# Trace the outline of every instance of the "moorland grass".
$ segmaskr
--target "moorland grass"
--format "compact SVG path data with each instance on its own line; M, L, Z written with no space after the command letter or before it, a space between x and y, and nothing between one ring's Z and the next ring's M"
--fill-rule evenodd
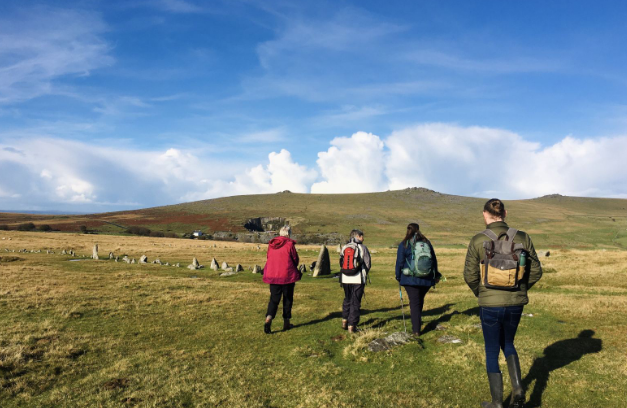
M350 336L340 328L341 290L336 279L305 276L296 286L293 314L294 330L281 333L278 320L271 335L263 334L262 325L269 292L260 276L245 272L225 279L209 269L195 270L154 265L134 265L106 260L69 262L70 256L60 256L61 249L73 249L88 256L95 241L104 255L111 251L137 258L142 255L186 266L194 255L206 266L212 257L246 267L265 262L265 247L220 242L89 235L0 232L0 249L43 249L45 253L7 254L21 259L0 264L0 407L176 407L180 406L261 407L473 407L489 397L484 365L483 344L476 301L462 279L464 249L436 247L443 274L449 279L427 295L422 340L376 354L367 350L368 341L403 329L397 285L393 277L394 249L374 246L372 284L366 290L360 335ZM623 251L555 250L549 258L543 258L545 268L551 270L530 292L531 302L522 321L516 341L529 398L527 407L620 407L625 403L627 386L627 349L625 342L627 299L627 253ZM298 247L303 264L316 259L317 247ZM461 338L462 344L442 344L436 340L446 334ZM578 338L584 329L595 332L591 338ZM46 255L45 249L55 250L56 255ZM509 388L505 369L506 396Z

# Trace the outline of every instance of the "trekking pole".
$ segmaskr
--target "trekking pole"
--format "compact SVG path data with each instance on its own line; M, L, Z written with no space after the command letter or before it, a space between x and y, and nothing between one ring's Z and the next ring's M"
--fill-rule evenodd
M400 296L401 308L403 319L403 321L405 333L407 333L406 322L405 323L404 307L403 309L404 303L403 305L402 289L400 283L399 284L399 292Z

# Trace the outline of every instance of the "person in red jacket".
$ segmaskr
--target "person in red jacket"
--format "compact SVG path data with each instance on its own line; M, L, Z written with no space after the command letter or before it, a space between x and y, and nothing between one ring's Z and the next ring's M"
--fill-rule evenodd
M283 297L283 315L284 323L283 330L289 330L292 326L290 323L295 282L301 279L302 275L298 270L299 257L295 247L296 242L290 238L291 234L291 227L287 225L280 229L280 236L273 239L269 242L267 256L267 261L263 271L263 282L270 284L270 300L268 305L264 327L264 332L270 335L272 321L276 315L281 298Z

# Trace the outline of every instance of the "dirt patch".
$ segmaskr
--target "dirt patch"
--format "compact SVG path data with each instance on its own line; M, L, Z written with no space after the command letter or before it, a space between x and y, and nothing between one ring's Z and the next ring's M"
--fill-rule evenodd
M26 259L22 258L13 256L0 256L0 262L4 263L20 261L24 261Z
M103 384L103 388L107 390L113 390L127 388L130 382L130 380L125 378L117 378L108 381Z

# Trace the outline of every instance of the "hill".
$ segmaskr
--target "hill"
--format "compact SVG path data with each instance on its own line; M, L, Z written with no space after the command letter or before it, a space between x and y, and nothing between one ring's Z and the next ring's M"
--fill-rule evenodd
M228 197L139 210L86 215L49 216L26 214L0 214L0 224L7 224L10 228L27 221L40 225L47 224L59 231L79 231L79 226L84 225L91 231L107 234L121 234L130 226L142 226L154 231L173 232L181 235L198 229L210 234L230 238L249 232L245 226L252 218L263 217L288 219L295 233L310 238L322 234L336 233L345 235L353 228L364 229L369 244L389 246L402 239L407 223L418 222L423 232L437 245L465 246L471 236L484 228L481 212L486 199L448 195L422 188L411 188L403 190L363 194L324 195L284 193ZM552 195L534 199L505 201L509 213L508 223L531 234L537 247L545 248L627 248L627 199L586 198Z

